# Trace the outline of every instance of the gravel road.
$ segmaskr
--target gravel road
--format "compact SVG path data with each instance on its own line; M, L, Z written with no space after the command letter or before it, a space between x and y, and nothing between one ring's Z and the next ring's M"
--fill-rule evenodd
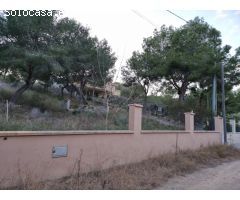
M166 184L161 187L156 189L165 190L200 190L240 190L240 162L239 160L237 161L233 161L225 163L222 164L215 167L202 169L191 174L189 174L185 176L180 176L169 179L169 180Z

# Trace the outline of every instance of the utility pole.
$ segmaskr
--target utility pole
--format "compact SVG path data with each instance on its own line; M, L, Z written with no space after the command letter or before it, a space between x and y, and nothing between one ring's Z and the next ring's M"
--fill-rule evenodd
M221 86L222 90L222 109L223 125L224 132L223 134L224 144L227 144L227 137L226 122L226 117L225 102L225 90L224 75L224 66L222 62L221 65L221 84L222 88Z

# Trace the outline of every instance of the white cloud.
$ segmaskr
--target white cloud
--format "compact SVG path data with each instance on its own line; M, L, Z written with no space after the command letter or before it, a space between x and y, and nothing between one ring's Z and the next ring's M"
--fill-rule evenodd
M240 24L235 24L235 26L234 24L232 28L234 33L238 33L237 32L239 33L240 29Z
M235 13L235 15L239 15L240 17L240 10L236 10Z
M227 15L226 11L221 10L217 10L216 13L215 19L220 20L227 18L228 14Z

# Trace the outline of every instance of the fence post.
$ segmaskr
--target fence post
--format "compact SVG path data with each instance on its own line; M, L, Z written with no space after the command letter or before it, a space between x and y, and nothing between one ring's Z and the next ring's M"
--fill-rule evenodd
M236 123L235 119L230 119L230 122L232 131L230 132L235 133L236 133Z
M129 104L129 130L134 131L134 134L140 134L142 129L142 110L143 106L139 104Z
M194 131L194 117L195 113L191 112L186 112L185 114L184 112L185 118L185 131L187 131L193 133Z

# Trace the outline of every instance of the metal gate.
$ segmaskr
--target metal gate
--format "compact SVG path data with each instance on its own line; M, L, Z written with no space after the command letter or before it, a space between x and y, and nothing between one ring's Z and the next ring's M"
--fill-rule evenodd
M229 120L231 121L229 122L231 127L232 132L227 132L227 143L234 146L235 147L239 148L240 150L240 132L236 132L236 122L233 118L233 120Z

